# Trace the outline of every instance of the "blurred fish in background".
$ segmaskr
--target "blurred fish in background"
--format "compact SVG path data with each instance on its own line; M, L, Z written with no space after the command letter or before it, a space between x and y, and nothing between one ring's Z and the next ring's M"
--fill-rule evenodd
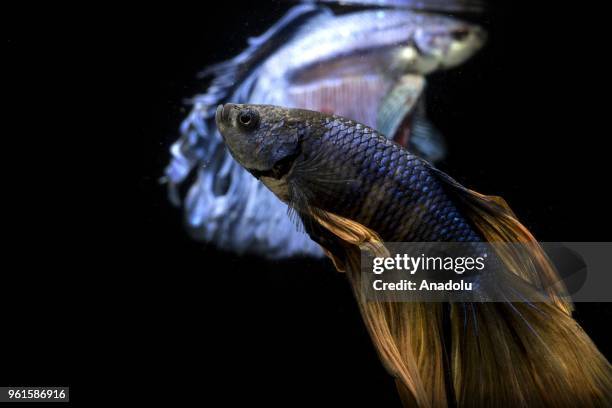
M445 153L443 138L425 117L424 92L426 74L460 65L482 47L486 38L484 30L476 25L437 13L480 11L479 4L472 1L355 0L338 2L328 1L297 4L261 36L249 39L247 48L232 59L210 67L202 73L202 77L213 77L207 92L193 97L193 108L180 127L181 135L171 148L171 161L162 180L167 183L170 201L177 206L183 205L187 229L194 238L240 254L246 253L277 259L300 255L322 256L321 249L288 217L286 205L275 198L269 190L234 161L228 152L215 125L215 110L220 103L270 104L328 112L351 118L374 128L433 163L442 159ZM182 184L191 182L185 197L180 197Z

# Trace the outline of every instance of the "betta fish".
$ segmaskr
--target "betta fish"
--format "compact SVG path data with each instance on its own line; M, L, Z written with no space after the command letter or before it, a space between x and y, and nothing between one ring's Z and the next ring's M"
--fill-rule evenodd
M459 66L483 46L486 38L485 31L475 24L431 12L437 10L447 11L443 4L460 11L474 2L431 0L432 6L426 10L418 8L429 1L404 2L409 8L380 8L364 3L366 7L335 10L313 3L296 5L260 37L250 39L248 48L232 59L210 67L203 76L214 76L207 92L194 98L192 110L181 126L181 136L171 147L172 160L164 173L170 199L176 205L183 203L187 230L195 238L238 253L250 253L274 259L297 255L321 255L320 248L303 233L294 229L292 222L286 215L286 207L232 159L214 125L215 106L227 101L278 105L322 111L350 117L377 129L435 163L446 154L442 137L425 116L424 94L426 74ZM389 4L397 7L401 2L394 1ZM180 191L186 191L184 199Z
M395 380L405 406L612 406L612 371L608 362L571 315L572 306L554 267L540 245L500 197L482 195L466 188L425 160L367 126L346 118L319 112L266 105L226 104L216 109L216 123L229 151L241 166L264 185L298 217L309 236L323 248L338 270L346 272L370 335L384 365ZM374 301L363 296L360 250L384 254L385 242L525 243L527 252L500 251L495 253L500 265L512 272L515 279L546 293L546 302L459 302L439 303Z

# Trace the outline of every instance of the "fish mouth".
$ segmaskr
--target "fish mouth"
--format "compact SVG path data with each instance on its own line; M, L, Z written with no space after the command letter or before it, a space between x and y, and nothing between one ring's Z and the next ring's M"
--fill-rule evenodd
M480 42L480 44L484 44L487 40L488 38L488 34L486 30L480 27L475 27L474 30L475 35Z
M218 105L218 106L215 113L215 120L218 126L222 124L226 124L230 118L230 114L231 110L235 107L235 104L234 104L229 103L224 105L222 104Z
M215 114L215 121L218 127L220 124L223 119L223 104L219 104L217 108Z

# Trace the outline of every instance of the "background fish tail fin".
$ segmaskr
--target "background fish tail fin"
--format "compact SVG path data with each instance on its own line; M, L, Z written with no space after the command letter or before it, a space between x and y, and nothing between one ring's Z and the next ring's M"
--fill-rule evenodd
M493 405L524 406L612 406L612 367L571 315L571 305L554 267L541 247L532 235L519 221L503 199L483 195L467 189L446 175L434 169L447 187L448 191L486 241L495 243L495 251L506 268L548 296L547 302L530 303L526 302L470 303L453 305L452 316L453 371L455 392L460 406L489 406ZM519 251L515 243L521 243Z
M195 96L190 102L194 105L190 113L181 125L181 135L171 148L172 159L166 170L162 181L167 183L169 198L174 205L180 205L182 200L179 188L201 163L207 163L211 169L215 169L221 165L227 154L219 154L218 150L223 149L222 141L217 132L214 117L217 105L229 101L236 103L244 103L248 101L248 95L256 79L254 73L263 60L272 53L274 49L306 21L322 13L331 13L326 7L313 4L301 4L293 7L277 22L261 35L250 39L248 47L233 58L210 66L199 74L200 78L213 76L206 93ZM212 194L208 190L202 194Z
M280 19L261 35L250 39L247 47L233 58L209 67L199 77L211 77L206 92L193 97L190 102L193 106L189 114L183 121L180 128L180 136L171 147L171 160L161 181L166 184L170 201L176 206L182 206L186 230L193 238L236 253L252 253L271 259L280 259L297 255L320 257L320 249L303 234L295 230L291 222L284 214L287 207L236 162L225 147L215 122L215 111L218 104L229 102L244 103L251 101L253 88L257 83L260 65L302 27L310 21L332 14L326 6L313 4L299 4L290 8ZM276 234L266 233L272 228Z

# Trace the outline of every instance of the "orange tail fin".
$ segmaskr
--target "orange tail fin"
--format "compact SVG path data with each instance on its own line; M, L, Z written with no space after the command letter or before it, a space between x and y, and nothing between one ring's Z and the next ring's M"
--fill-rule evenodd
M508 269L535 287L547 291L550 301L546 303L477 303L451 305L452 358L451 364L453 396L447 395L442 317L444 304L422 303L392 303L367 301L362 291L359 247L364 248L380 255L386 251L378 235L359 223L331 214L317 220L342 241L345 255L333 258L337 267L347 272L366 324L383 363L397 381L405 406L446 406L451 398L459 406L551 406L555 407L612 406L612 368L587 335L571 317L571 306L554 268L538 243L501 198L481 195L463 187L446 175L439 173L450 195L460 206L465 215L487 241L499 243L498 256ZM502 244L523 242L529 251L515 251L513 245Z

